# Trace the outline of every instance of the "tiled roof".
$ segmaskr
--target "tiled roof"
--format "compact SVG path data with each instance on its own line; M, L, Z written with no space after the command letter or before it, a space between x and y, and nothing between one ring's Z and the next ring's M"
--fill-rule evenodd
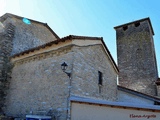
M159 98L155 96L150 95L136 91L128 88L126 88L122 86L118 85L118 90L121 90L129 93L132 94L145 98L153 101L160 102L160 98Z
M27 54L30 52L34 52L36 50L40 50L38 49L44 48L50 46L54 44L58 44L60 42L65 42L66 40L77 39L83 39L84 40L85 39L90 40L88 39L93 40L99 40L103 39L99 37L94 37L82 36L78 36L70 35L65 37L64 37L60 39L58 39L54 41L52 41L48 43L44 44L34 48L27 50L17 54L13 55L12 58L17 57L22 55Z
M110 52L104 42L102 37L96 37L82 36L71 35L64 37L60 39L58 39L56 40L42 45L28 50L22 52L14 55L10 57L12 57L12 58L20 56L25 54L29 54L30 52L34 52L36 50L40 50L38 49L44 48L48 46L50 46L54 44L58 44L60 42L65 42L67 40L77 39L80 40L101 40L108 54L111 59L111 60L116 68L117 70L118 71L119 71L117 66Z

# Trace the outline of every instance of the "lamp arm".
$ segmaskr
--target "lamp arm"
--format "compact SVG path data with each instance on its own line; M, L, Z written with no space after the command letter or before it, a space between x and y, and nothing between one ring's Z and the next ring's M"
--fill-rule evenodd
M69 79L71 77L71 73L63 71L68 75Z

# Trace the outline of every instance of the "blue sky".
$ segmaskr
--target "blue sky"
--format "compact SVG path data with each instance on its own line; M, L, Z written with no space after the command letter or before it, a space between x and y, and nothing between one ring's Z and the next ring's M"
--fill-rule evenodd
M73 35L92 36L99 37L103 37L103 38L113 57L117 62L116 47L116 33L113 27L136 20L148 17L150 17L155 34L154 36L154 40L156 51L156 55L158 64L159 72L160 74L160 47L158 47L160 40L160 1L158 0L0 0L0 16L6 13L6 12L25 17L46 23L61 37L63 37L71 34Z

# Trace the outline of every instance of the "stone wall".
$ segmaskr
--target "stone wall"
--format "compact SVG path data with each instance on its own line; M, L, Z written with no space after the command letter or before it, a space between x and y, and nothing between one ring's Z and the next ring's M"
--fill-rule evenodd
M90 46L80 47L76 46L73 48L75 53L74 55L73 72L71 95L72 94L80 96L89 97L97 99L102 99L106 100L113 101L117 100L117 74L111 63L108 58L102 46L103 45L93 45L95 46ZM98 71L102 72L102 86L98 84L99 80Z
M115 71L101 45L97 45L82 47L80 47L73 45L67 47L61 48L57 50L48 52L30 57L25 58L21 60L15 62L12 73L12 78L9 93L6 100L6 105L5 112L8 116L17 117L25 117L26 114L30 114L51 115L53 118L58 117L59 120L63 120L70 119L70 104L69 99L70 95L74 95L87 97L91 97L97 99L101 99L113 101L117 100L117 91L116 87L117 74ZM61 64L65 61L68 65L67 72L71 72L71 79L61 70ZM103 74L103 85L101 86L98 85L98 71L101 71Z
M9 85L11 77L12 64L10 62L10 58L9 60L10 53L12 50L12 42L14 35L15 26L10 23L4 28L2 29L4 29L0 34L0 115L3 114L3 108L5 107L4 104L8 89L9 89Z
M157 89L158 97L160 97L160 85L157 85Z
M5 27L8 23L12 23L15 27L16 25L15 32L15 33L13 41L13 48L11 54L12 55L19 53L37 46L42 45L49 42L53 41L57 39L47 27L47 25L37 22L30 20L31 22L31 24L26 24L23 22L23 18L19 17L19 18L13 16L9 14L6 14L0 18L0 20L3 24Z
M138 22L138 21L122 27L116 28L117 40L117 45L118 65L120 71L119 74L119 84L123 86L137 91L152 95L156 95L156 87L154 84L158 77L158 76L155 53L153 39L153 35L150 24L148 19L143 21Z
M14 65L12 73L12 78L8 95L6 99L6 105L5 112L7 116L18 117L25 117L25 115L29 114L46 115L50 115L54 118L58 118L60 120L66 120L68 108L67 108L69 93L69 79L67 75L61 70L61 64L66 61L69 67L68 70L73 69L71 68L72 60L72 52L70 52L70 47L68 48L62 49L37 55L15 62Z

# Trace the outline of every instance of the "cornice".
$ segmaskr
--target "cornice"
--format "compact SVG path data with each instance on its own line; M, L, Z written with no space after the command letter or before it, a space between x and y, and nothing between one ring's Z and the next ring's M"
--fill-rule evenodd
M22 64L36 61L49 58L56 56L58 56L64 54L65 54L71 51L72 47L72 45L69 45L62 48L58 48L60 49L45 52L38 54L36 54L32 56L26 57L22 59L16 60L13 59L15 58L11 58L11 62L15 65L19 65Z

